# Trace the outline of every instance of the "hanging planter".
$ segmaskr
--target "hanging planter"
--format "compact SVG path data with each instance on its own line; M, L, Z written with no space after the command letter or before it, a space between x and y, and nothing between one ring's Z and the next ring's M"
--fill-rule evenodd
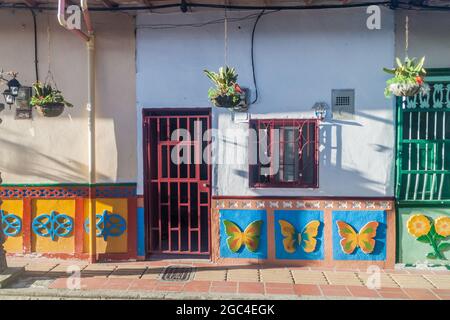
M384 68L383 70L388 73L394 75L394 77L386 81L385 97L390 97L392 94L399 97L405 96L406 97L410 97L419 93L426 94L429 89L428 85L424 83L423 77L424 77L427 71L423 68L425 57L422 57L417 63L415 58L410 59L407 56L402 64L401 59L396 58L397 67L393 69Z
M65 106L69 107L73 107L73 105L65 100L63 96L59 90L54 88L49 84L43 84L40 82L36 82L33 86L34 93L32 99L31 97L30 105L36 107L39 114L45 117L55 117L59 116L64 112Z
M238 76L234 68L226 66L220 68L218 73L213 72L206 70L203 71L209 79L215 84L216 88L210 88L208 92L208 97L215 107L225 108L234 111L239 111L243 112L248 110L247 95L247 90L241 88L237 83L237 78Z

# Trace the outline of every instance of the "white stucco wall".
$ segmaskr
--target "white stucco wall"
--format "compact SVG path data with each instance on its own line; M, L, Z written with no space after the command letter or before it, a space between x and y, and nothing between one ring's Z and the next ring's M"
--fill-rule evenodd
M450 16L448 12L414 11L396 11L396 55L402 58L405 56L405 16L408 15L409 19L409 36L408 55L411 57L418 57L426 56L426 60L425 67L430 68L450 68Z
M222 195L371 196L392 196L394 176L394 137L392 101L385 98L383 92L387 75L382 72L382 67L392 65L394 54L394 14L387 10L382 10L382 30L367 30L365 8L355 9L273 13L262 18L258 26L254 45L257 81L260 95L258 102L250 107L251 117L312 117L311 108L316 101L327 101L331 106L331 89L355 88L356 92L356 115L354 120L342 121L329 119L321 124L320 189L252 189L248 187L248 165L221 165L214 167L214 193ZM141 116L142 108L167 107L208 107L207 91L210 86L209 80L201 73L206 68L215 70L224 63L224 27L222 23L200 27L188 27L168 29L154 29L156 24L199 23L223 18L223 11L205 13L139 14L137 18L137 106L138 124L142 121ZM238 69L240 85L252 88L252 79L250 53L250 40L254 19L238 22L229 22L228 63ZM237 124L232 121L229 112L213 109L213 123L221 129L232 128L248 129L248 124ZM142 133L138 126L138 192L142 192ZM240 135L235 143L239 146L238 153L243 160L247 159L247 135ZM228 13L230 17L244 17L250 12ZM222 142L219 146L219 155L225 153Z
M7 109L0 114L3 119L0 129L0 170L3 175L3 183L86 183L88 178L87 166L87 113L86 109L87 77L86 63L87 59L85 44L78 38L58 25L55 12L38 13L38 32L39 72L41 81L46 78L48 67L48 53L47 28L49 21L51 30L50 53L51 66L55 81L67 99L74 104L74 108L66 110L63 115L57 118L42 118L34 112L34 120L14 120L14 112ZM97 122L96 129L98 182L135 182L136 172L135 58L134 18L125 14L110 14L102 13L93 15L93 20L96 32L96 48ZM0 10L0 68L19 72L18 78L23 85L30 85L34 82L33 27L31 13L27 10ZM1 86L0 92L6 88Z

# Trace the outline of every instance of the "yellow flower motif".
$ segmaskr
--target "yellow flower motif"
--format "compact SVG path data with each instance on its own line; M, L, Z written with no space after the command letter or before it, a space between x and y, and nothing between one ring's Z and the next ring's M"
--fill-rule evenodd
M450 236L450 217L442 216L440 217L438 217L435 221L435 227L436 233L444 237L446 237Z
M426 216L420 214L416 214L416 215L411 216L407 222L407 228L409 233L414 236L417 237L423 236L428 234L431 228L431 224L429 220Z

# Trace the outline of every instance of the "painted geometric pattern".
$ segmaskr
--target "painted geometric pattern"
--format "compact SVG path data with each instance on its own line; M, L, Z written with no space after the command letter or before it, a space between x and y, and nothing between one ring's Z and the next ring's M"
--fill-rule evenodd
M103 237L104 240L107 241L108 237L119 237L125 232L126 228L126 223L125 219L118 214L110 213L105 209L102 214L96 214L96 237ZM84 227L86 233L89 233L89 218L85 220Z
M3 232L6 236L13 237L17 236L21 232L22 228L22 221L20 217L14 214L7 214L2 210L0 210L0 219Z
M220 209L263 209L267 208L276 209L299 209L301 210L310 209L314 210L319 209L356 209L379 210L392 210L393 206L392 201L380 200L311 200L249 200L224 200L221 199L213 201L213 208Z
M0 198L8 199L9 198L22 198L26 197L35 198L64 198L89 197L89 188L87 187L70 186L66 187L59 187L0 187ZM127 198L136 196L136 186L116 186L112 185L110 186L96 186L95 188L96 198Z
M49 214L43 214L38 216L33 219L32 225L32 229L35 234L42 237L50 237L52 241L57 241L58 237L68 237L72 233L74 225L73 219L69 216L65 214L60 214L54 211Z

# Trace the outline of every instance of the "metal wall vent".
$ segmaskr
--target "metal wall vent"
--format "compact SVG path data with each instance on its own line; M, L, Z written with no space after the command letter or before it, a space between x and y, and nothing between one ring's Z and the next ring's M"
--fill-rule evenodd
M334 119L353 119L355 112L355 89L332 89L332 113Z

